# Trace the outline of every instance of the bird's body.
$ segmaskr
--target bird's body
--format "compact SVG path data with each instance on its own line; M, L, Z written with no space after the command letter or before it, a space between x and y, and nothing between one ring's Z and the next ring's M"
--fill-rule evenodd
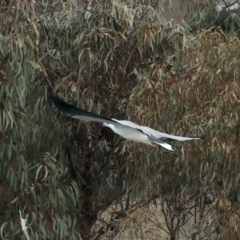
M111 118L107 118L84 110L80 109L68 104L57 97L52 95L51 98L55 106L61 111L67 115L73 118L79 119L83 121L102 122L103 126L111 128L115 133L126 139L147 144L153 146L160 145L165 148L169 150L173 151L172 146L166 142L171 141L184 141L188 140L201 139L199 138L192 138L188 137L176 136L160 132L157 131L146 126L141 126L130 121L124 120L119 120Z
M109 127L110 128L117 134L126 139L147 144L153 146L161 145L163 147L169 150L173 151L172 146L169 144L164 142L157 138L149 132L146 132L141 129L142 127L130 121L125 120L121 120L111 119L117 122L113 124L111 123L103 123L103 126Z
M139 142L146 142L148 139L148 137L139 130L137 130L131 127L116 123L116 124L109 123L111 124L109 124L103 123L103 126L109 127L110 128L117 134L126 139Z

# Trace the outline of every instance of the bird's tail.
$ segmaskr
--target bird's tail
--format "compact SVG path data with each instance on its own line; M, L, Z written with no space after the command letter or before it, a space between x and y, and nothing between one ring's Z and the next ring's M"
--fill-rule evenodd
M164 142L152 135L149 136L148 134L148 137L151 142L155 144L159 145L168 150L173 151L175 151L171 148L173 147L169 144Z
M166 143L160 142L162 143L156 142L154 142L154 143L159 145L168 150L173 151L174 151L171 145Z

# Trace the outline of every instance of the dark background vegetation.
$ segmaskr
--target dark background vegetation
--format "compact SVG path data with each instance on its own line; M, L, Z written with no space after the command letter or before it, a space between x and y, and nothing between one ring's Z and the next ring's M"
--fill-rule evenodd
M19 209L24 217L28 214L28 232L31 239L117 239L164 239L163 232L167 239L221 239L239 239L240 227L240 163L239 159L240 115L239 95L240 91L240 66L239 13L237 9L229 10L231 3L224 2L222 11L217 10L218 1L187 0L179 2L167 0L163 1L108 0L96 1L33 0L9 1L0 0L0 200L0 239L25 239L20 224ZM173 154L162 149L127 141L96 124L73 120L59 113L48 99L49 87L64 100L81 108L109 117L125 119L172 134L188 136L204 136L204 140L173 144L176 150ZM185 226L191 220L187 233ZM148 227L150 223L155 227Z

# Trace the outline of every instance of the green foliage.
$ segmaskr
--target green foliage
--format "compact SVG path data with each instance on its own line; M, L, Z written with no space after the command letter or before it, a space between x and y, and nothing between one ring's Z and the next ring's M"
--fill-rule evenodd
M223 27L218 21L221 14L226 24L225 12L219 13L215 10L216 2L208 1L203 5L196 1L186 1L188 8L186 19L188 23L175 24L161 17L159 13L162 9L174 8L174 2L170 1L101 1L12 1L8 4L0 0L0 190L1 194L0 213L0 233L2 239L24 239L19 218L19 210L29 215L27 223L30 239L113 239L118 233L123 234L129 230L129 239L143 238L160 239L164 230L171 239L177 238L190 214L195 214L195 228L186 236L190 239L196 237L203 239L239 239L239 191L240 167L238 159L239 121L240 111L238 98L240 91L239 79L240 75L239 67L240 42L237 33L239 23L236 15L234 27ZM101 129L101 125L90 123L86 124L61 115L48 100L49 86L62 98L79 107L105 116L131 120L136 123L178 135L203 135L205 140L174 144L177 153L166 152L161 148L155 148L123 140L108 130ZM146 227L155 213L155 225L143 234L135 225L142 224ZM157 214L162 215L162 223L157 223Z
M239 0L233 1L212 0L196 1L185 0L182 5L187 5L188 10L186 14L186 18L188 23L192 28L194 30L199 30L203 28L210 28L214 26L218 26L222 28L226 32L233 33L239 31L239 8L240 4Z

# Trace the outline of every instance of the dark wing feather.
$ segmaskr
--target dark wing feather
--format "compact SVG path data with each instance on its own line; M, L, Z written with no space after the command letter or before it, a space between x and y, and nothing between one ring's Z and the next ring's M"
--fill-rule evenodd
M88 111L77 108L76 107L65 102L58 98L57 96L51 95L50 98L56 107L62 112L70 117L79 119L83 121L89 122L89 121L93 122L110 123L116 123L116 122L109 118L108 118L89 112Z

